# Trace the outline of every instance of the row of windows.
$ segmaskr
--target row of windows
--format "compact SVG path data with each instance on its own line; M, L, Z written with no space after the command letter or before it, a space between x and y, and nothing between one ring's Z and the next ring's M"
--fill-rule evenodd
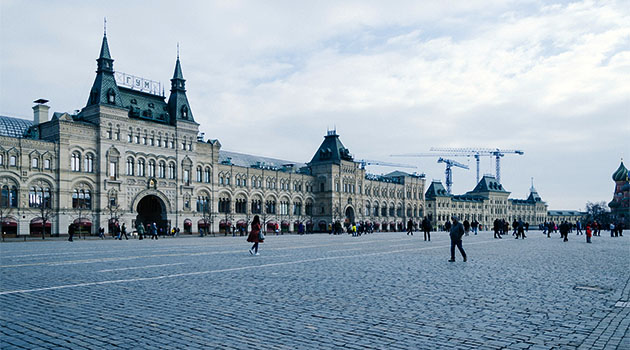
M300 182L294 182L292 188L291 187L289 182L280 181L280 190L292 190L301 192L304 188L308 192L314 192L314 187L312 184L308 184L304 185ZM230 176L226 175L220 175L218 179L220 185L229 186L231 182ZM250 184L252 188L262 188L262 182L260 178L252 177ZM246 178L236 177L235 185L238 187L247 187L248 182ZM265 183L266 188L271 189L277 189L276 181L273 179L267 179Z
M382 188L384 189L375 188L373 191L370 187L366 187L364 195L371 196L372 192L375 197L381 196L387 198L387 197L403 199L403 192L399 190L390 189ZM357 193L362 194L362 185L355 186L354 184L348 183L343 183L343 193ZM335 191L340 193L341 189L340 183L336 182L335 185ZM411 192L407 192L407 198L411 200ZM417 193L413 192L413 198L417 200Z
M281 201L278 206L275 200L270 200L264 202L264 212L267 214L289 215L290 212L293 215L302 215L303 207L302 202L295 202L291 204L286 201ZM231 213L231 200L228 198L221 198L218 203L219 205L218 209L219 213ZM246 214L247 208L247 201L244 199L236 199L234 209L235 213ZM250 206L251 214L263 214L263 203L259 200L252 200ZM313 203L307 202L304 208L304 213L307 215L312 215L313 207Z
M128 158L126 165L126 176L137 176L144 177L145 174L151 177L165 178L168 176L169 179L176 179L176 167L174 163L169 163L168 167L164 161L160 161L157 165L157 176L156 173L156 162L153 160L149 160L148 165L146 168L147 172L145 173L145 166L146 164L144 159L139 159L136 164L133 158ZM188 175L187 177L185 173L185 181L188 180Z
M370 204L367 204L364 209L365 216L392 216L403 217L403 208L401 207L396 208L392 206L389 207L385 206L380 207L376 205L372 207ZM407 207L406 216L412 217L422 216L423 212L422 208L415 208Z
M31 168L36 169L40 169L40 158L34 157L33 157L30 162ZM17 156L13 155L12 155L8 157L9 161L9 166L13 166L13 167L17 166ZM51 169L51 159L46 158L43 162L43 169ZM4 165L5 163L5 156L1 154L0 155L0 166Z
M71 170L74 172L85 172L92 173L94 170L94 155L90 154L91 153L86 154L83 158L83 165L82 162L82 155L78 152L73 152L71 156Z

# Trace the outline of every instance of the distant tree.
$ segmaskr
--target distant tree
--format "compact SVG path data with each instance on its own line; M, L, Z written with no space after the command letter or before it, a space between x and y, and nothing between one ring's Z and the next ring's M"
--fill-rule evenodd
M611 214L609 209L605 202L601 201L602 202L586 202L586 212L587 214L585 219L587 223L589 222L596 221L605 227L610 224L611 218Z
M41 219L42 237L43 241L45 238L46 228L46 224L52 220L52 218L56 216L56 211L52 207L53 199L51 193L46 193L40 200L39 196L36 205Z

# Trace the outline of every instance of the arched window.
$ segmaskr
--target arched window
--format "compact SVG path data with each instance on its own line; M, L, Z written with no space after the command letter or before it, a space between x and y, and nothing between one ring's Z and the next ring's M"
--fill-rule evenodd
M262 212L262 205L260 200L256 199L251 201L251 213L254 214L261 214Z
M44 169L50 169L51 167L51 160L49 159L45 159L44 162Z
M197 212L204 213L204 212L209 213L210 209L210 205L208 197L204 195L200 195L202 196L198 196L197 201L196 208L197 206Z
M235 212L238 213L245 214L247 209L247 200L244 198L237 198L235 202Z
M302 215L302 203L299 201L297 201L293 203L293 215Z
M94 156L91 154L87 154L84 159L84 171L89 173L93 172L93 168Z
M126 175L131 176L135 175L134 174L134 162L133 158L129 158L127 159L126 168Z
M209 167L206 167L204 171L204 182L209 183L211 182L211 171Z
M144 159L139 159L137 165L137 176L145 177L145 163Z
M276 204L275 200L267 200L265 204L265 212L268 214L275 214L276 212Z
M87 190L81 189L75 189L73 193L72 200L72 202L73 208L78 209L91 209L91 192L88 188Z
M115 100L116 96L115 93L113 89L109 89L107 95L108 100L107 100L109 104L115 104L116 101Z
M41 207L50 208L51 202L51 193L50 188L46 187L45 188L32 186L30 189L29 194L29 207L34 208L39 208Z
M10 191L8 185L3 185L0 194L0 207L4 208L9 207L10 207Z
M150 160L148 164L148 176L151 177L155 177L155 161L151 160Z
M17 166L17 157L15 155L11 155L9 159L9 166Z
M230 207L231 202L229 198L220 198L219 201L219 205L218 209L219 213L229 213L231 212Z
M169 179L175 179L176 177L176 168L174 163L170 163L168 167L168 175Z
M196 181L198 182L202 182L202 169L200 166L196 168Z
M183 106L182 106L181 110L181 114L183 119L187 119L188 117L188 109L186 105L185 105Z
M75 172L81 171L80 170L80 164L81 158L79 153L77 152L76 152L72 154L71 163L71 170Z
M165 178L165 163L161 161L158 166L158 177L161 178Z

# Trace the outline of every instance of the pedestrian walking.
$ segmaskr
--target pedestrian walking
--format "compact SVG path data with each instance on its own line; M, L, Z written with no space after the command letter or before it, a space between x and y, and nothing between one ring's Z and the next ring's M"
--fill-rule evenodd
M105 228L101 227L99 229L99 238L103 239L105 238L104 229Z
M470 228L470 224L468 220L466 218L463 223L464 231L466 236L470 235L469 234Z
M68 241L72 242L73 241L73 237L75 232L75 229L74 224L70 224L68 228L68 232L69 236Z
M120 230L119 238L117 239L122 240L122 236L124 235L126 240L128 240L126 224L124 222Z
M158 240L158 232L157 227L155 222L150 225L150 231L152 241L153 239Z
M523 221L519 218L517 225L517 229L518 229L516 238L517 238L518 240L519 236L523 239L526 238L524 229L524 225Z
M501 228L502 224L500 220L498 218L494 220L493 224L494 238L502 239L501 234Z
M407 223L407 235L412 235L413 237L413 222L410 218Z
M591 227L589 223L587 223L586 228L586 241L587 243L591 243L592 232Z
M145 238L144 235L145 234L144 225L142 223L138 223L137 226L138 239L141 240Z
M247 242L254 243L251 249L248 250L251 255L259 255L258 251L259 243L264 242L264 235L261 230L260 219L258 215L255 215L252 222L251 226L251 230L247 238Z
M459 222L457 217L453 216L451 219L453 223L450 232L451 247L450 250L451 254L451 258L448 262L455 262L455 247L457 247L461 254L465 263L467 261L467 257L465 252L462 246L462 238L464 235L464 229L463 225Z
M566 221L565 221L561 223L559 228L561 236L562 237L564 238L563 241L566 242L568 241L569 225Z
M423 223L421 223L424 235L424 240L427 241L427 240L430 241L430 233L432 229L432 226L430 220L426 217L425 216L422 222Z
M472 230L476 236L478 233L479 222L475 219L471 224Z

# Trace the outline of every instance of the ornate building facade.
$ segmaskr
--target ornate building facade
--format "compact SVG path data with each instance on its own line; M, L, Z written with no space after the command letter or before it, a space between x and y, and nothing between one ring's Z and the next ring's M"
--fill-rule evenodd
M429 186L425 195L427 214L434 227L443 227L444 223L453 215L458 216L461 220L478 221L484 229L491 228L495 219L504 219L509 222L520 219L536 227L547 219L547 205L540 197L533 185L530 189L530 193L527 199L512 199L508 198L510 194L493 176L485 175L473 190L461 195L450 195L440 181L433 181Z
M176 61L168 100L151 86L152 82L115 72L106 36L104 35L97 63L97 73L86 104L77 114L54 113L50 119L45 99L35 101L33 121L0 116L0 219L2 232L13 235L65 234L70 224L78 224L86 233L95 234L99 227L110 227L117 222L134 228L154 222L164 230L177 226L187 233L226 231L235 226L246 228L254 215L260 215L269 229L278 227L286 231L294 231L302 224L314 231L325 231L333 221L351 222L368 221L378 224L377 228L391 230L409 219L420 221L425 213L425 176L399 172L378 176L368 174L344 146L335 132L329 132L309 163L300 163L225 151L218 140L205 140L194 117L188 101L179 56ZM121 77L132 81L128 85L121 83Z

